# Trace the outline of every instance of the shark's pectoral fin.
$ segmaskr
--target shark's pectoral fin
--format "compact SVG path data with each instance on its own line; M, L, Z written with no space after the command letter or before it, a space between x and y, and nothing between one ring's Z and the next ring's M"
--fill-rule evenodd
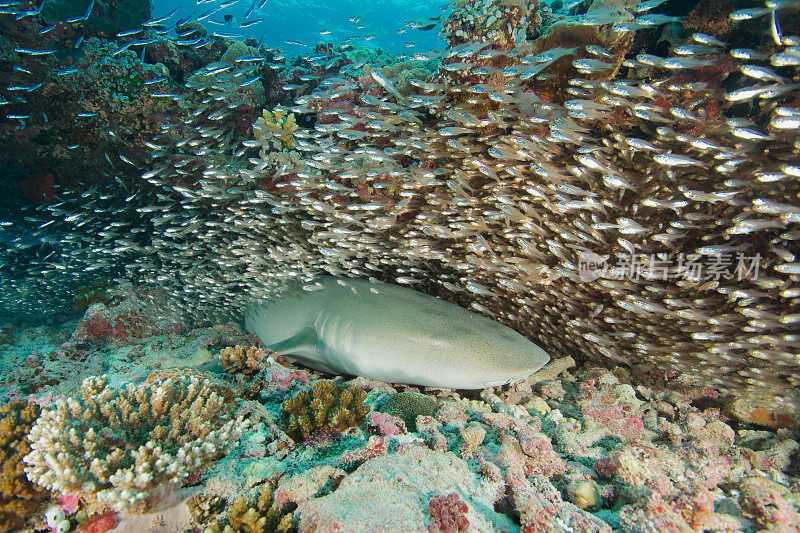
M325 372L335 374L339 373L334 369L324 364L320 359L319 352L321 344L315 330L309 327L303 329L297 334L283 341L274 344L267 347L278 355L283 355L295 360L308 367Z
M273 351L278 355L305 355L315 351L317 342L317 335L315 329L308 327L303 329L295 335L287 339L266 347L270 350Z

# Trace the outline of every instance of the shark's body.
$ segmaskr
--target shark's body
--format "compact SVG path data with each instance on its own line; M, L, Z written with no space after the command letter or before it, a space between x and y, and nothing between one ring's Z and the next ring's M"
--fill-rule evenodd
M430 295L393 285L352 279L324 277L318 279L311 290L298 289L288 292L277 301L254 308L245 317L245 329L257 335L266 346L281 355L291 356L310 367L333 373L357 375L384 381L436 387L478 389L522 380L546 364L550 358L542 349L515 331L497 322Z

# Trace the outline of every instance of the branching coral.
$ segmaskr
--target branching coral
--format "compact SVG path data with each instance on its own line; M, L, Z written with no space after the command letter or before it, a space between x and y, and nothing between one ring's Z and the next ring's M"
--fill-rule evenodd
M36 502L46 497L46 493L42 492L26 478L23 468L22 458L30 452L28 433L40 412L39 406L32 402L14 401L0 407L0 532L5 532L20 526L28 516L36 510Z
M265 365L267 354L264 350L256 347L247 347L239 345L233 347L227 347L221 350L220 355L220 363L223 368L230 373L254 374L261 370Z
M266 143L272 140L272 148L279 149L283 147L294 148L294 140L293 135L294 131L298 129L293 113L287 113L284 109L276 108L271 111L265 109L260 117L254 123L253 128L256 138Z
M274 500L275 484L267 481L256 496L249 498L239 498L228 508L226 517L221 518L205 530L208 533L253 533L284 532L293 530L292 513L282 511Z
M168 489L179 485L190 476L196 475L212 461L223 455L240 436L247 424L242 418L232 419L232 408L214 389L210 381L189 377L144 383L138 387L131 384L120 390L110 387L105 376L88 378L82 384L79 397L58 400L51 409L45 409L30 433L32 451L24 458L29 479L44 487L66 494L76 492L119 510L130 509L138 512L148 507L150 492L156 488Z
M330 427L338 431L343 431L348 428L358 426L364 419L370 409L363 404L367 394L362 390L354 387L346 388L326 379L314 384L310 393L304 390L283 402L282 409L284 413L285 432L295 440L306 439L317 430L324 427Z

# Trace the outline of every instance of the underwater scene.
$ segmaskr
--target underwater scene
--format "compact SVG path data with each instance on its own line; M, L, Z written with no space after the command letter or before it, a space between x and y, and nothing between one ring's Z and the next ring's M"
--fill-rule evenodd
M800 0L22 0L0 0L0 533L537 532L567 533L800 532Z

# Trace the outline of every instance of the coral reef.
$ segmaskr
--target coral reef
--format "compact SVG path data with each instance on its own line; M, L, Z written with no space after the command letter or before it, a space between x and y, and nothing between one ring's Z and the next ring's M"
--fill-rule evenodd
M452 491L450 494L444 495L440 494L431 498L428 504L428 508L431 518L429 529L431 533L449 533L467 531L469 525L469 521L465 515L469 509L466 503L460 500L458 493Z
M298 128L293 113L289 113L284 109L275 107L272 111L264 109L261 117L258 118L253 125L253 130L256 139L275 150L280 150L283 148L291 149L295 147L293 135Z
M159 306L163 293L144 291L137 291L131 289L108 304L96 303L89 306L69 341L73 345L90 342L100 343L123 344L134 339L141 339L166 333L177 333L183 331L184 324L177 312L168 313L164 308Z
M40 409L36 403L19 400L6 403L0 407L0 532L7 532L21 526L29 516L36 512L38 504L47 498L48 494L28 480L25 474L23 459L31 451L28 433L39 415Z
M416 421L418 416L431 416L435 415L439 407L439 403L430 396L410 391L405 391L390 396L379 406L378 410L402 419L405 423L406 427L416 430Z
M0 393L13 400L0 408L0 529L224 531L550 531L648 533L679 531L798 531L800 524L800 439L798 408L798 164L798 16L797 2L777 0L758 7L737 0L681 2L454 0L436 21L444 49L396 54L354 41L299 45L297 57L225 31L220 12L192 21L179 12L152 21L150 0L19 0L0 6ZM413 390L360 377L341 385L252 346L258 341L231 323L256 298L275 298L288 286L324 273L408 285L506 323L545 346L555 361L523 382L473 393L455 390ZM92 286L95 280L142 279L143 286ZM403 31L430 29L412 22ZM72 305L85 314L74 323Z
M764 530L787 531L795 531L800 530L800 514L797 508L797 497L794 504L785 498L790 492L787 487L767 478L758 476L744 478L738 482L738 488L740 492L739 503L746 515L754 520L756 524Z
M271 398L284 399L292 390L308 386L310 378L308 373L301 369L287 367L275 361L269 361L263 373L264 383L260 390L261 395L266 398Z
M253 374L262 370L267 364L267 354L263 349L251 346L249 347L238 345L234 347L227 347L220 351L219 357L221 366L228 372L233 373Z
M138 387L129 384L120 391L109 386L107 377L85 379L81 387L79 397L56 400L52 408L45 408L30 433L32 451L25 458L27 476L39 485L63 494L78 492L85 498L118 509L145 509L151 492L175 488L200 472L214 460L225 454L240 436L247 423L241 418L231 419L232 407L213 391L210 382L191 377L146 383Z
M29 478L52 488L58 498L51 521L104 530L111 526L136 527L157 515L138 514L170 505L182 485L200 485L170 523L206 531L367 531L378 523L401 530L456 531L466 530L539 531L568 527L575 531L638 533L698 530L793 530L798 522L797 429L761 426L760 419L729 421L724 414L729 400L708 387L669 387L654 375L642 379L639 368L606 369L573 360L552 362L531 384L526 381L462 397L460 390L399 391L388 384L356 377L345 385L266 357L262 369L247 375L221 372L210 355L174 360L194 365L115 375L122 384L130 374L142 377L117 389L104 378L86 379L77 398L39 397L44 411L30 431ZM188 352L220 342L233 360L246 361L248 340L237 327L223 325L194 332L182 348L168 342L169 350ZM9 349L15 350L45 331L18 330ZM243 438L234 450L223 432ZM153 361L133 359L126 364L147 368ZM234 408L246 392L253 400L242 403L234 420ZM57 333L62 340L72 336L68 329ZM214 373L197 367L208 362ZM152 403L162 403L157 417Z
M248 497L240 497L228 506L226 516L218 518L215 522L205 529L205 533L256 533L285 532L293 530L292 516L291 512L285 512L274 502L274 491L277 484L266 482L255 495Z
M397 452L367 461L342 481L331 494L301 503L295 513L299 515L299 532L323 532L343 531L360 532L380 530L399 531L425 531L431 523L440 525L451 520L450 507L445 508L437 502L431 507L428 499L420 498L424 494L459 494L460 503L453 504L459 517L454 519L456 524L467 522L474 529L487 531L509 530L512 523L505 517L492 511L491 496L483 492L483 487L464 461L452 454L434 451L415 445L407 445L399 447ZM461 504L468 506L464 512Z
M313 385L310 392L302 391L284 401L282 407L285 431L290 436L296 440L305 440L317 431L326 427L342 432L349 428L358 427L370 410L368 406L363 405L366 395L365 391L352 387L344 387L332 381L324 380L318 382Z

